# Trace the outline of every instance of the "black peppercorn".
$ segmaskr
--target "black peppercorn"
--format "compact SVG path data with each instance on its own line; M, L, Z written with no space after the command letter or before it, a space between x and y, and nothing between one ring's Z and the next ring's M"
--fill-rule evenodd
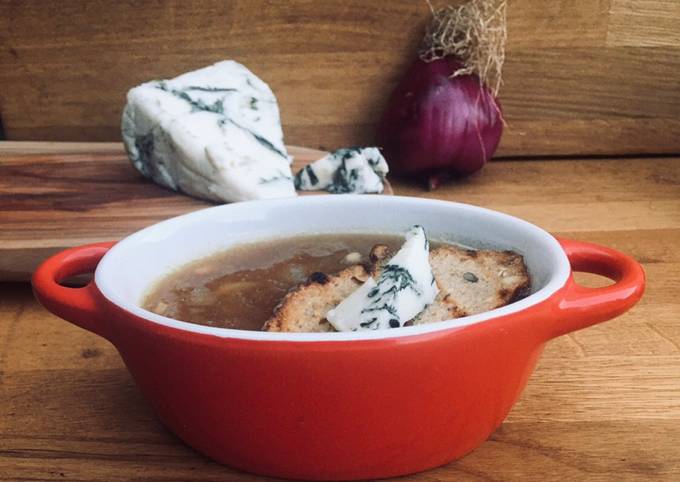
M315 283L324 284L328 282L329 278L325 273L321 272L315 272L310 275L309 280L310 281Z

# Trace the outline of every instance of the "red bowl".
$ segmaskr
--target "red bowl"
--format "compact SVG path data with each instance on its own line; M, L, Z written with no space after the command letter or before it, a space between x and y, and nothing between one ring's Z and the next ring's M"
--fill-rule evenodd
M243 203L216 207L159 223L116 243L99 243L66 250L45 261L33 275L34 294L49 311L108 340L116 346L138 386L165 425L195 449L224 464L257 474L300 479L362 479L404 475L445 464L477 448L503 421L523 389L547 340L617 316L632 307L643 294L645 281L642 267L630 257L611 249L577 241L557 240L537 227L513 217L469 205L411 198L347 195ZM142 309L139 305L148 286L175 267L234 244L271 237L314 232L401 232L413 224L423 224L432 238L515 250L524 255L532 277L532 295L516 303L482 314L433 324L367 333L294 334L254 332L201 326L165 318ZM614 279L614 285L600 288L582 288L573 281L572 270L595 273ZM60 286L60 279L96 270L94 282L81 289Z

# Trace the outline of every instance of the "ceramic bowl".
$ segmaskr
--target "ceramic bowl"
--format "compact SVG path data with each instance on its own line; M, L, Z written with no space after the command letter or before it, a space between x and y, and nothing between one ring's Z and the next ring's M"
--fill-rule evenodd
M36 296L46 308L61 317L110 341L118 350L138 386L164 424L190 446L221 463L253 473L297 479L362 479L404 475L445 464L477 448L503 421L525 386L547 340L613 318L633 306L644 292L644 274L639 264L620 252L593 244L557 239L532 224L501 213L469 205L417 198L344 195L238 203L206 209L165 221L142 230L116 243L93 244L63 251L43 263L32 278ZM371 332L331 333L271 333L208 327L165 318L139 306L150 285L177 267L235 244L304 233L365 232L401 233L414 224L424 225L431 239L458 242L469 246L513 249L524 256L533 282L531 295L508 306L477 315L432 324ZM593 272L615 280L614 285L585 289L574 282L572 271ZM94 281L82 288L63 287L58 283L69 276L94 271Z

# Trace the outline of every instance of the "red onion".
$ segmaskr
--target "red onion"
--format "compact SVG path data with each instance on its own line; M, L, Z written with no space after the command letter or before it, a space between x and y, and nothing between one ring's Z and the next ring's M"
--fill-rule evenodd
M494 153L501 138L503 123L500 105L486 85L474 73L452 77L453 73L464 67L461 62L450 56L427 62L419 59L414 62L389 99L377 132L377 140L390 167L390 172L403 177L426 179L430 188L436 188L441 181L453 177L468 175L481 169Z

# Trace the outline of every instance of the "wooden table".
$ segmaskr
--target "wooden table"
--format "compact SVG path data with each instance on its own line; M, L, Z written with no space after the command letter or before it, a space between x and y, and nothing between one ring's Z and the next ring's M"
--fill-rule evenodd
M680 158L630 158L591 160L512 161L491 163L481 175L427 194L415 186L395 184L397 194L433 197L472 203L518 215L560 235L601 243L628 252L644 264L648 277L648 290L639 305L619 319L550 342L522 397L505 422L484 445L459 462L402 480L680 480ZM137 390L114 348L106 341L52 316L37 304L25 283L0 283L0 480L260 480L216 464L191 450L161 426ZM581 275L582 282L593 285L601 281Z

